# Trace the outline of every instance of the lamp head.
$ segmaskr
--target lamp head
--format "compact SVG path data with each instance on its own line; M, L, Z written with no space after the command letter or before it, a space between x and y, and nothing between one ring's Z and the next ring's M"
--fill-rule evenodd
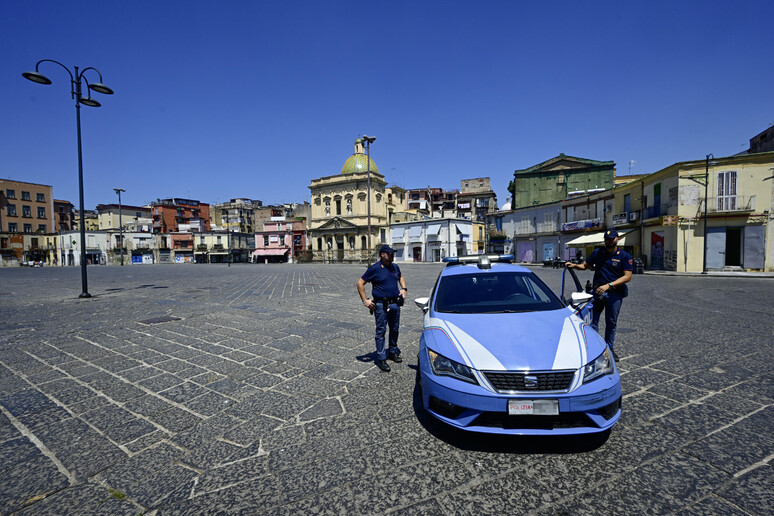
M111 88L107 86L102 83L90 83L88 86L90 89L99 93L112 95L114 92Z
M33 82L41 84L49 85L53 82L44 75L37 72L25 72L21 74L25 78Z
M89 97L85 98L81 98L78 103L91 107L101 107L101 104L97 101Z

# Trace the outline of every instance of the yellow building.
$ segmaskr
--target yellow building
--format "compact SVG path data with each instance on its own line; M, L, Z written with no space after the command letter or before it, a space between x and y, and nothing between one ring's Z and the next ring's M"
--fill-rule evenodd
M311 191L311 215L309 240L313 261L355 262L368 261L374 257L380 246L387 242L386 231L395 213L404 211L406 191L398 186L387 187L387 182L372 159L365 154L363 139L357 138L354 152L345 162L340 174L313 179L309 187Z
M774 236L770 222L774 200L772 181L774 173L774 151L676 163L659 171L615 188L615 206L606 223L607 227L614 227L621 233L625 233L625 245L631 246L632 254L643 258L648 268L692 272L705 270L774 271L772 240Z

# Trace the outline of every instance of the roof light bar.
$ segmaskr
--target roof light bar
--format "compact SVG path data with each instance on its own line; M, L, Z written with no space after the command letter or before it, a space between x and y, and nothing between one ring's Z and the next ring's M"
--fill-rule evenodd
M478 255L469 255L445 257L442 261L448 264L446 266L468 264L476 263L480 269L487 269L491 268L491 263L497 262L504 263L511 263L514 257L512 254L505 254L501 255L497 254L482 254Z

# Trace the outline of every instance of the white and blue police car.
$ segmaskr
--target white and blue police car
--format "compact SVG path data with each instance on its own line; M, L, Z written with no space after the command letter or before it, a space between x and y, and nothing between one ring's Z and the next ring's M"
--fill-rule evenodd
M592 295L583 291L573 270L564 269L561 292L558 296L537 276L525 267L513 264L511 255L478 255L448 258L429 297L414 300L424 313L423 331L419 348L418 379L424 409L443 422L466 431L520 435L557 435L590 434L608 431L620 418L622 393L619 374L606 342L589 326ZM565 289L565 276L571 276L574 287Z

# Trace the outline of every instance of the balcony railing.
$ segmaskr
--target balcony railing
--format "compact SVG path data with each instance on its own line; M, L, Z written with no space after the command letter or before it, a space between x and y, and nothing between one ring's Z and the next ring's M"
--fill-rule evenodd
M585 219L576 221L566 222L562 224L562 231L574 231L599 227L601 226L601 218L595 218L593 219Z
M712 198L708 199L707 207L707 211L715 213L730 212L735 212L754 211L756 207L756 195L746 196L736 195L738 196L731 196Z
M651 206L647 207L642 210L642 219L648 219L657 218L662 216L669 215L669 204L663 204L658 206Z

